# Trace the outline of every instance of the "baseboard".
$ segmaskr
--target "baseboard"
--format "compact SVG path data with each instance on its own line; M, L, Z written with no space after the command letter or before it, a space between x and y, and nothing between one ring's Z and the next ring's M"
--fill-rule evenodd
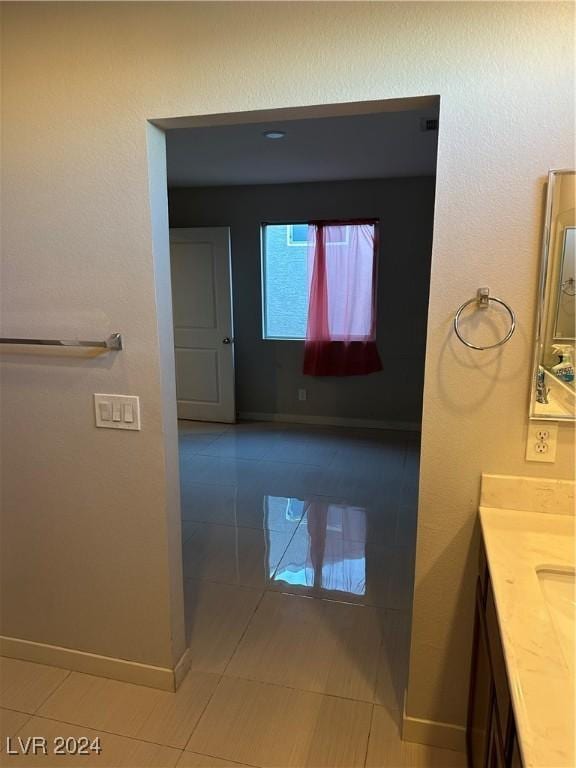
M177 690L184 679L190 668L192 659L190 648L186 648L179 661L178 661L174 670L174 690Z
M112 657L103 656L82 651L10 637L0 636L0 656L39 663L103 677L169 691L176 690L190 666L190 654L187 648L174 669L154 666Z
M331 426L354 427L417 432L421 432L421 425L417 422L387 421L331 416L318 416L301 414L241 412L238 415L241 420L310 424L324 426Z
M405 700L402 717L402 740L462 752L466 751L466 729L462 726L439 721L435 721L412 717L406 714L406 705Z

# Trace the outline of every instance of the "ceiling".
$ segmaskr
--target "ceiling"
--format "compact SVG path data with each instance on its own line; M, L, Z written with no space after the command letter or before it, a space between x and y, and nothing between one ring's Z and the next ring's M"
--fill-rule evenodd
M436 166L437 131L422 132L420 119L438 117L438 108L346 116L175 129L167 131L168 187L197 186L218 186L306 182L428 175L434 175ZM271 140L264 137L262 132L273 129L287 132L283 139Z

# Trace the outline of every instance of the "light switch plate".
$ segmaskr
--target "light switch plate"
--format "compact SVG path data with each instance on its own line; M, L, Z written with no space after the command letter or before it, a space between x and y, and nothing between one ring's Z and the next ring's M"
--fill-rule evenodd
M132 430L140 430L140 414L139 397L135 396L108 394L94 394L94 402L96 426L106 428Z
M558 423L549 421L531 421L528 428L528 433L526 453L526 460L553 463L556 459L556 455Z

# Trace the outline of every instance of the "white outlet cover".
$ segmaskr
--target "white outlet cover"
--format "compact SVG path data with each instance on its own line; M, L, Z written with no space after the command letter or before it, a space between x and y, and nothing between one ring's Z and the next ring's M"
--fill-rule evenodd
M111 394L94 394L95 423L97 427L138 431L141 429L140 420L140 413L139 396L134 396Z
M558 424L549 422L529 422L526 451L526 461L533 461L553 463L556 459Z

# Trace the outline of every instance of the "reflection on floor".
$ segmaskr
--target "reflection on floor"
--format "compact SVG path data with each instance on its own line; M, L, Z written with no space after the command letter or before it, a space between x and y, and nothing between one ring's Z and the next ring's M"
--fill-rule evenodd
M247 423L233 426L181 422L182 539L187 628L193 668L175 694L9 659L0 659L0 765L20 764L50 766L75 765L88 760L101 768L163 766L287 768L420 767L455 768L466 765L464 754L399 741L398 724L406 678L417 497L418 437L408 433ZM101 737L102 753L86 758L5 754L5 735Z

